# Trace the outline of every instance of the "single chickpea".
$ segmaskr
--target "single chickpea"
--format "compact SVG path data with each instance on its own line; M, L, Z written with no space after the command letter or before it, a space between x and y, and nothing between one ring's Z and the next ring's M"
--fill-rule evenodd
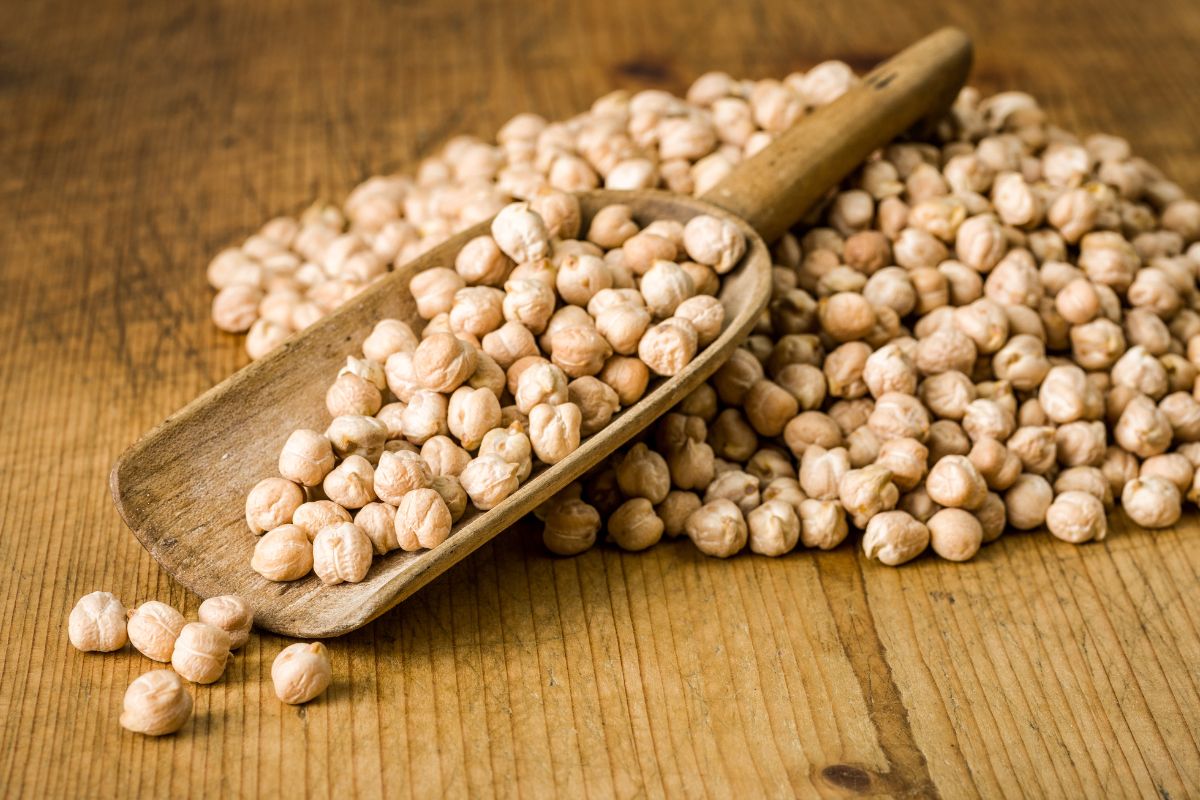
M983 528L979 520L970 512L957 508L944 508L934 513L927 523L931 548L941 557L951 561L961 562L971 559L979 550L983 542Z
M865 525L865 531L862 542L865 555L869 558L878 560L885 565L896 566L905 563L917 557L929 546L930 532L928 527L904 511L886 511L873 515Z
M569 397L568 380L566 375L560 367L543 360L538 360L521 365L519 361L510 371L510 390L513 372L517 370L516 388L513 392L518 410L527 415L534 406L541 404L555 404L567 402Z
M133 732L153 736L167 735L178 731L190 718L193 708L193 700L182 679L176 673L166 669L158 669L144 674L135 679L125 692L120 720L121 726Z
M481 341L482 350L503 370L508 368L520 358L540 355L536 339L531 331L520 323L511 321L505 323L495 330L486 334Z
M458 253L455 259L455 270L468 285L478 285L501 286L514 266L513 261L503 253L494 239L486 234L469 240Z
M823 366L829 395L834 397L852 399L862 397L867 393L867 386L863 377L867 360L872 352L870 346L862 342L849 342L839 346L828 355Z
M1085 412L1084 397L1087 390L1087 380L1085 372L1077 366L1069 364L1060 364L1051 368L1047 373L1039 390L1038 399L1047 416L1054 422L1062 424L1075 421L1082 418Z
M408 324L400 320L387 318L379 321L363 341L362 350L365 357L379 364L385 363L390 355L399 352L413 352L420 342Z
M433 436L422 445L419 453L422 460L428 465L431 476L444 475L457 476L471 459L470 453L447 436Z
M1056 496L1069 491L1081 491L1092 495L1101 501L1106 511L1114 506L1114 497L1111 486L1099 467L1085 466L1078 466L1063 470L1054 480L1053 488Z
M447 414L447 425L451 434L455 436L466 450L471 451L477 449L486 433L499 426L501 419L500 404L495 394L487 389L473 389L469 387L459 387L449 399Z
M383 555L400 547L396 539L394 519L396 510L394 506L381 502L374 502L366 505L354 515L353 522L368 538L371 542L376 555Z
M257 541L251 561L251 567L266 579L279 582L296 580L305 576L313 569L313 552L310 539L303 529L293 524L287 524L268 532Z
M85 652L111 652L121 649L128 640L126 609L112 593L97 591L84 596L74 606L68 619L68 637L74 647Z
M1016 428L1015 416L1003 405L995 400L980 398L969 403L962 418L962 426L973 442L987 437L1002 441L1008 439Z
M448 313L454 304L454 297L459 290L465 288L466 284L462 277L452 270L444 267L435 267L418 273L411 278L409 285L409 290L415 300L418 313L423 319L430 320L439 314Z
M840 427L829 415L816 411L807 411L799 414L788 423L784 430L784 441L795 457L801 457L810 445L819 445L828 449L843 446L844 437ZM717 419L718 426L729 411L722 413ZM747 454L746 458L757 449L757 442L755 438L755 447ZM721 455L721 448L714 444L714 448ZM736 453L729 456L736 457Z
M150 601L128 612L127 633L129 642L141 653L154 661L170 662L175 641L185 624L184 616L173 607L157 601Z
M401 424L406 439L416 445L421 446L432 437L449 433L448 415L449 411L448 400L445 395L437 391L422 389L413 393L401 416Z
M556 300L553 289L541 280L525 278L527 279L510 279L504 286L505 294L501 305L504 318L510 322L519 323L535 334L542 333L554 312Z
M317 486L334 466L334 456L329 439L314 430L301 429L292 433L283 446L278 463L280 475L289 480L305 486Z
M971 448L971 441L960 424L952 420L939 420L930 425L930 433L925 443L929 450L928 463L935 463L947 455L967 455Z
M401 549L411 552L424 548L432 549L441 544L449 537L453 522L451 513L441 494L432 488L413 489L403 496L399 504L394 519L397 543Z
M1178 442L1193 443L1200 441L1200 403L1189 393L1185 391L1171 393L1159 403L1159 408L1171 425L1173 432L1173 439Z
M171 657L171 663L176 673L185 679L194 683L209 684L219 679L224 671L230 655L231 640L229 634L221 628L202 622L187 623L181 630L175 642Z
M379 500L397 506L408 492L431 487L432 472L428 463L419 454L407 451L383 453L374 474L373 488Z
M377 462L387 439L388 430L386 425L375 417L347 415L334 418L325 433L335 455L344 459L352 455L360 455L373 464ZM404 416L406 433L410 435L420 429L414 420L413 425L408 425L418 397L414 396L414 400L406 409Z
M407 403L415 392L421 388L416 375L412 353L402 351L389 356L384 367L389 390L402 402Z
M918 374L912 362L898 344L890 343L876 350L867 358L863 371L863 380L872 396L878 398L887 393L916 394L918 383Z
M552 346L551 354L552 362L570 377L575 378L599 373L613 351L611 346L593 325L577 325L555 331L551 336Z
M772 557L781 556L794 549L799 540L801 523L796 510L789 504L780 499L765 501L746 516L749 544L752 552Z
M799 540L806 547L827 550L833 549L842 543L848 534L848 527L843 509L837 500L819 500L810 498L800 502L797 511L801 525Z
M460 474L459 481L473 504L481 511L491 510L518 489L519 483L518 473L520 469L519 465L510 463L499 455L489 454L476 457Z
M670 538L675 538L685 533L685 525L688 517L702 506L702 501L698 495L691 491L672 490L662 502L655 507L655 513L664 523L664 535ZM597 517L597 528L600 521Z
M298 642L287 647L277 655L272 664L271 674L274 691L281 701L293 705L307 703L322 694L332 682L332 671L327 649L321 642L302 643Z
M811 444L802 454L798 480L803 492L809 497L820 500L837 500L841 480L851 469L848 451L841 447L827 449L817 444Z
M1168 418L1156 405L1153 400L1143 395L1138 395L1130 400L1122 412L1113 432L1114 439L1121 447L1142 458L1148 458L1166 452L1171 443L1173 432Z
M455 293L453 304L446 320L445 329L435 328L438 333L451 332L476 344L481 337L499 327L504 320L503 308L504 292L497 288L481 286L474 286L461 289ZM432 320L422 334L431 334L436 320ZM421 359L417 358L418 366Z
M984 479L989 489L996 491L1002 491L1010 487L1022 471L1023 465L1020 458L1003 444L995 439L983 437L976 440L969 453L968 458Z
M1185 494L1191 489L1195 472L1195 468L1187 457L1178 453L1168 453L1150 457L1144 460L1139 471L1139 477L1145 478L1153 476L1162 478L1172 483L1179 490L1181 494Z
M870 332L876 321L876 314L869 300L859 293L846 291L837 293L820 301L818 305L818 317L821 327L830 337L839 342L847 342L863 338Z
M1048 426L1030 426L1020 428L1009 438L1006 444L1009 450L1018 456L1025 471L1037 474L1044 474L1050 471L1056 462L1057 454L1057 442L1055 438L1055 428Z
M212 320L218 329L231 333L243 333L250 329L259 317L259 308L264 296L261 290L254 286L235 284L223 288L215 295L212 305Z
M549 233L543 220L531 207L529 203L513 203L504 207L493 220L491 226L492 237L502 252L518 264L550 256Z
M324 492L329 499L346 509L357 509L376 499L373 487L374 479L374 470L369 462L361 456L350 455L327 475L322 485Z
M1129 518L1136 524L1145 528L1156 529L1168 527L1176 523L1182 514L1181 496L1176 486L1164 478L1153 476L1143 478L1139 477L1126 483L1121 492L1121 504Z
M792 395L777 384L769 380L764 379L757 382L745 396L743 403L747 419L760 435L771 437L782 433L786 425L799 411L798 403Z
M486 434L479 448L479 455L497 455L506 461L518 467L517 477L520 482L528 477L532 469L532 446L529 438L525 432L526 424L514 423L505 428L496 428Z
M756 452L749 460L746 465L745 471L757 478L763 486L780 477L796 479L798 474L796 466L790 456L783 451L774 447L764 447Z
M949 371L933 375L922 381L918 389L918 395L926 407L941 419L962 420L967 408L977 397L977 389L968 376L958 371Z
M875 463L891 471L892 481L901 492L911 491L919 485L926 475L929 450L925 445L913 438L892 438L882 443Z
M326 406L331 416L335 417L345 415L373 415L378 412L382 404L382 397L378 388L370 382L354 374L348 373L339 376L326 393Z
M760 487L756 478L738 469L732 469L717 474L712 483L708 486L704 496L705 504L721 498L727 499L735 503L743 513L747 513L759 505L761 501Z
M618 485L625 496L629 498L644 497L654 504L661 503L668 494L671 484L671 477L666 460L659 454L650 450L645 443L637 443L620 459L615 468Z
M1076 544L1094 540L1103 540L1107 533L1107 520L1104 507L1101 501L1091 494L1081 491L1067 491L1057 495L1046 513L1046 525L1051 534L1060 539Z
M974 365L977 351L975 343L961 331L954 328L944 328L925 338L919 340L914 366L924 375L934 375L950 371L969 373Z
M927 409L917 398L911 395L896 393L886 393L878 399L867 421L868 426L882 442L895 438L910 438L922 442L927 441L931 423Z
M825 399L826 389L826 381L823 372L818 368L808 364L789 364L781 369L775 376L776 382L796 398L800 411L810 411L819 408ZM869 372L864 366L864 383Z
M926 490L934 501L943 506L971 510L978 508L986 497L988 489L986 482L969 458L963 456L951 455L944 457L933 465L925 482Z
M621 204L613 204L600 209L593 217L588 229L587 239L605 249L621 247L626 241L638 233L639 228L632 218L632 211L629 206Z
M698 215L687 222L684 227L683 238L684 247L692 261L712 267L720 274L724 274L732 270L741 259L746 249L746 241L740 230L733 223L707 215Z
M1114 385L1129 387L1156 400L1161 399L1169 389L1168 375L1160 360L1146 351L1144 347L1139 345L1131 348L1112 366L1112 380Z
M672 261L658 260L646 271L641 280L639 288L647 307L656 319L664 319L672 316L679 305L693 296L696 291L691 278L681 266Z
M669 377L678 374L694 357L698 348L698 337L695 327L687 320L673 317L648 329L639 342L638 349L638 357L649 369L659 375Z
M852 431L845 439L845 445L849 455L850 463L853 468L861 468L874 462L878 456L882 444L876 434L868 428L864 427Z
M618 546L627 551L638 551L646 549L658 543L662 537L664 525L655 512L650 500L641 497L628 500L620 505L609 517L607 529L610 536Z
M1106 448L1106 429L1104 423L1078 421L1060 426L1055 433L1058 462L1064 466L1071 467L1086 465L1097 465L1103 461Z
M581 432L582 437L589 436L603 429L620 409L620 400L615 390L603 381L591 376L585 376L571 381L568 385L568 399L579 407L582 415Z
M375 550L370 539L353 522L340 522L320 530L313 541L313 570L321 581L329 586L344 582L359 583L367 575Z
M727 558L734 555L746 545L748 538L748 530L741 510L731 500L720 498L703 505L690 514L685 523L685 531L696 547L706 555L723 558Z
M422 386L430 390L440 392L450 392L457 388L474 372L476 365L476 349L451 334L439 333L426 338L416 349L413 358L415 377Z
M922 523L926 523L941 507L931 499L922 484L913 490L902 495L897 505L898 510L904 511Z
M608 264L601 258L588 254L566 255L558 264L556 276L556 287L559 294L566 302L580 306L586 306L592 298L600 291L611 288L613 284L613 277Z
M555 405L540 404L529 411L529 438L534 452L541 461L548 464L557 463L579 448L581 437L582 413L578 406L570 402Z
M954 325L975 344L977 352L983 354L995 353L1005 345L1009 336L1009 319L1003 307L992 299L982 298L954 310Z
M290 522L295 511L305 500L304 492L297 484L283 478L268 478L258 482L248 495L246 502L246 521L252 533L259 534Z
M468 498L457 476L443 475L438 475L433 478L431 487L439 494L449 510L452 522L457 523L465 514L468 502Z
M895 507L899 499L899 491L892 482L890 470L880 466L872 465L860 469L851 470L842 477L839 483L839 498L847 513L851 514L855 526L861 529L865 528L870 519L880 513Z
M624 303L603 309L596 317L596 328L617 354L630 355L636 352L640 341L651 321L650 312L645 307L628 303Z
M237 595L224 595L207 599L200 606L198 612L199 621L224 630L230 636L230 650L238 650L248 641L253 622L253 613L246 601ZM180 622L182 627L182 616Z
M1046 514L1053 499L1053 490L1048 481L1040 475L1028 473L1022 473L1009 489L1005 492L1004 499L1008 524L1019 530L1032 530L1042 525L1046 519Z
M713 384L722 402L734 406L741 405L752 386L766 376L762 365L746 348L737 348L713 376Z
M578 499L572 499L557 505L546 515L543 533L543 542L547 549L554 554L566 556L574 556L586 551L594 545L602 523L599 512L592 506Z
M681 489L704 489L710 484L715 476L715 458L713 448L705 442L688 439L680 447L670 452L667 459L671 482Z
M1052 366L1046 357L1044 343L1038 338L1025 334L1020 334L1009 340L993 357L992 364L997 377L1011 382L1014 388L1024 391L1033 390L1040 385Z
M721 302L714 297L706 295L698 295L684 300L674 309L674 316L679 319L687 320L697 330L698 347L705 347L717 338L721 332L725 319L725 309Z
M306 534L310 542L321 528L351 519L349 512L345 508L330 500L319 500L305 503L298 507L294 513L291 522Z

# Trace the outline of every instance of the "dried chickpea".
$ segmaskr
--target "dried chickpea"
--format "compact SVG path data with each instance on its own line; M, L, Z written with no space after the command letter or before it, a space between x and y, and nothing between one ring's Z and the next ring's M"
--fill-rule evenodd
M476 508L484 512L498 505L519 487L518 473L520 469L519 465L510 463L500 456L493 454L479 455L467 465L459 477L461 485Z
M1136 524L1145 528L1156 529L1168 527L1176 523L1182 514L1181 496L1176 486L1166 479L1155 476L1143 478L1139 477L1127 482L1121 491L1121 504L1129 518Z
M771 437L780 435L789 421L799 413L799 404L791 394L777 384L765 378L755 383L744 397L743 406L747 419L758 433L763 436Z
M800 487L807 496L819 500L837 500L841 479L852 469L846 448L836 447L828 450L818 444L812 444L807 447L801 456L801 464L798 477Z
M334 455L328 438L314 430L300 429L290 434L282 449L278 464L280 475L289 480L305 486L317 486L334 466Z
M365 578L373 557L374 549L372 542L353 522L340 522L321 529L313 540L313 570L321 581L329 586L345 582L357 583Z
M589 226L587 236L588 241L607 249L620 247L629 239L638 233L639 228L632 218L632 211L629 206L621 204L612 204L600 209L593 217Z
M617 354L630 355L636 352L640 341L651 321L650 311L643 306L630 303L623 303L600 310L595 319L596 328Z
M255 485L248 495L246 502L246 521L252 533L259 534L290 522L295 511L304 502L305 496L303 491L296 483L282 478L266 478Z
M746 249L746 240L736 225L731 222L707 215L698 215L687 222L684 227L683 238L684 247L692 261L712 267L720 274L724 274L732 270L740 260Z
M598 374L613 351L608 342L592 324L583 324L561 328L550 334L552 362L568 376L573 378Z
M698 337L696 329L688 320L673 317L648 329L639 342L638 347L638 356L647 367L658 375L669 377L678 374L694 357L698 348Z
M324 434L336 456L345 459L352 455L360 455L373 464L377 462L387 440L388 430L386 425L375 417L347 415L334 418ZM406 409L403 419L407 423L411 416L416 398L414 394L414 400ZM419 426L414 423L411 430L417 430Z
M1053 489L1045 478L1040 475L1023 472L1005 493L1004 500L1009 525L1020 530L1032 530L1042 525L1045 521L1047 511L1053 499Z
M1102 502L1092 494L1081 491L1067 491L1057 495L1046 513L1046 528L1056 537L1068 542L1077 544L1094 540L1103 540L1107 533L1107 520Z
M326 406L331 416L336 417L344 415L373 415L379 411L382 404L382 396L378 388L372 383L352 373L346 373L339 376L326 393Z
M128 642L126 609L112 593L97 591L84 596L73 607L68 619L68 637L74 647L85 652L111 652L121 649Z
M891 472L882 466L871 465L861 469L851 470L842 477L839 483L839 498L846 512L850 514L856 527L864 529L871 518L894 507L899 499L899 492L891 480Z
M885 565L896 566L905 563L917 557L930 545L930 532L928 527L904 511L884 511L873 516L865 525L865 532L862 540L864 553L869 558L878 560Z
M950 455L944 457L933 465L925 482L926 490L934 501L943 506L971 510L978 508L986 498L988 488L986 482L969 458L957 455Z
M350 514L345 508L330 500L318 500L305 503L298 507L292 517L291 523L304 532L311 542L321 528L343 521L350 521Z
M176 673L166 669L159 669L143 674L134 680L125 692L120 720L121 726L133 732L153 736L167 735L178 731L190 717L193 709L193 700L183 681Z
M486 434L479 448L479 455L496 455L518 467L517 478L522 482L532 471L532 446L524 424L514 423L505 428L496 428Z
M547 514L544 521L543 542L549 551L558 555L571 556L580 554L593 546L602 524L599 512L592 506L578 499L572 499L555 505Z
M723 558L731 557L741 550L747 543L748 531L742 512L731 500L720 498L705 504L690 514L685 523L685 531L697 549L706 555Z
M422 488L410 491L401 499L394 518L397 542L400 548L406 551L415 551L423 548L432 549L441 544L449 537L453 522L451 513L441 494L432 488Z
M502 252L518 264L548 257L550 253L549 233L543 220L531 207L529 203L513 203L504 207L493 220L491 226L492 237Z
M979 550L983 542L983 529L979 520L970 512L957 508L943 508L935 513L927 522L932 549L941 557L951 561L965 561L971 559Z
M372 502L362 508L354 515L353 522L368 538L371 542L376 555L383 555L398 548L394 522L396 510L394 506L381 502Z
M617 482L623 494L628 498L644 497L654 504L661 503L668 494L671 484L671 477L667 463L660 454L650 450L645 443L636 443L619 461L615 467Z
M541 404L531 409L529 415L529 438L534 452L541 461L548 464L557 463L579 448L581 439L582 414L579 407L573 403L568 402L556 405Z
M717 371L711 380L721 401L728 405L735 406L741 405L750 388L765 377L763 366L746 348L737 348Z
M171 658L172 668L183 678L194 683L209 684L219 679L224 671L230 655L231 638L227 632L215 626L202 622L187 623L180 631L173 648Z
M751 551L767 556L776 557L791 551L798 543L800 532L800 519L795 509L785 501L776 499L764 502L746 516L749 543Z
M276 656L272 664L271 673L273 687L277 697L283 702L293 705L303 704L316 698L326 690L332 681L332 670L326 646L319 642L304 643L300 642L288 646Z
M684 300L674 309L674 317L689 321L697 331L698 346L702 348L708 345L720 335L725 319L725 309L721 302L714 297L704 294L700 294Z
M375 499L375 493L373 488L374 478L374 469L366 459L358 455L350 455L327 475L322 485L323 490L329 499L346 509L355 509L360 508Z
M379 364L384 364L391 355L398 352L413 352L420 342L409 325L401 320L393 319L384 319L377 322L372 331L363 341L362 350L365 357Z
M1186 456L1176 453L1167 453L1146 458L1141 465L1139 476L1143 478L1151 476L1160 477L1175 485L1182 495L1191 489L1195 472L1195 468Z
M167 604L156 601L150 601L128 612L127 634L129 642L141 653L155 661L170 662L175 641L185 624L185 619L179 611Z
M615 355L607 360L597 377L615 391L621 406L629 406L635 404L645 393L649 383L650 375L647 365L638 358Z
M658 543L661 538L664 527L662 520L656 515L650 500L638 496L623 503L609 517L607 528L609 534L617 545L625 550L632 551L644 550Z
M415 274L409 284L409 290L415 300L418 313L423 319L430 320L442 313L448 313L453 306L455 294L466 285L462 277L452 270L444 267L435 267Z
M287 524L268 532L256 543L251 561L251 567L266 579L274 581L288 581L300 579L312 571L313 564L313 553L311 541L305 531L296 525Z
M655 507L655 513L664 523L664 535L670 538L676 538L684 533L687 518L703 504L698 495L691 491L672 490L662 502ZM597 527L599 527L599 520L597 516Z
M1138 395L1131 399L1125 407L1113 431L1113 437L1117 443L1126 450L1142 458L1147 458L1166 452L1170 445L1173 433L1169 420L1166 416L1151 399L1143 395Z
M827 414L817 411L807 411L799 414L790 421L785 428L783 435L785 442L795 457L800 457L810 445L819 445L828 449L843 446L844 438L840 426ZM727 417L728 411L719 416L714 429L725 419L734 420ZM755 446L746 457L757 450L757 441L755 437ZM721 448L714 443L714 448L721 455ZM749 433L753 436L752 428Z
M715 458L713 448L705 442L687 438L681 446L670 451L667 460L671 482L680 489L704 489L710 484L715 476Z
M471 454L448 436L434 436L425 442L420 449L420 457L428 465L431 476L444 475L457 476L471 459Z
M875 463L888 469L892 474L892 481L901 492L911 491L919 485L926 476L929 451L925 445L915 439L914 438L892 438L883 442L879 450Z
M237 650L248 642L254 619L252 611L244 599L235 595L224 595L206 599L200 606L198 610L199 621L224 630L230 636L230 650Z

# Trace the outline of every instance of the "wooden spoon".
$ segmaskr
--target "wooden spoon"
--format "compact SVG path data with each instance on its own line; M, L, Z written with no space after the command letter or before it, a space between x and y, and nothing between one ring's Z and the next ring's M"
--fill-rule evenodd
M347 356L356 353L377 320L390 316L423 326L407 288L412 275L431 266L452 264L463 243L488 231L488 223L477 225L392 272L332 314L200 396L143 437L120 457L110 475L111 490L118 510L145 547L173 577L203 597L238 593L252 605L258 626L295 637L330 637L358 628L400 602L587 471L677 403L716 370L752 329L770 297L772 261L764 241L774 241L871 153L923 118L948 107L965 79L972 58L969 40L957 29L945 29L926 38L876 69L843 97L800 121L762 152L740 165L702 200L656 191L593 191L580 194L585 224L600 207L619 202L631 206L640 225L659 218L685 221L702 212L734 221L747 237L747 252L736 269L724 278L720 296L727 318L725 331L676 376L653 384L647 395L560 463L538 470L512 496L490 512L467 514L443 546L417 553L394 552L376 560L363 583L325 586L314 575L292 583L271 583L248 566L257 537L249 532L243 516L245 496L260 479L277 474L277 456L285 439L296 427L323 429L329 423L322 398Z

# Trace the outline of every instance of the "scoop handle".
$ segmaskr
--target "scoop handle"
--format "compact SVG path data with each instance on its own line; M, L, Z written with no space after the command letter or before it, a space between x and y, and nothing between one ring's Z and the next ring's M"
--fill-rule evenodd
M948 26L929 35L878 66L841 97L800 120L759 153L739 164L728 176L702 197L746 220L769 243L775 241L815 205L833 187L878 148L890 142L920 120L948 109L964 83L972 62L972 44L962 30Z

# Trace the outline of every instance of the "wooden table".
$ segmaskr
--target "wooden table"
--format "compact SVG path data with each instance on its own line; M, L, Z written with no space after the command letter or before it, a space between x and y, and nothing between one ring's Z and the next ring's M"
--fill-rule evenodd
M518 109L565 117L614 86L680 89L706 68L771 77L836 56L862 69L939 24L957 22L978 37L977 86L1032 90L1064 126L1120 133L1193 192L1199 191L1200 5L1104 1L1088 9L1040 0L964 3L630 2L544 4L418 0L406 3L9 3L0 8L0 420L0 794L27 797L396 795L613 796L908 795L1180 798L1200 794L1200 536L1194 521L1154 535L1117 528L1105 543L1074 548L1042 534L1009 535L964 567L927 558L898 570L870 564L848 546L830 554L709 561L683 542L628 556L604 547L570 561L546 557L531 530L508 533L377 624L330 644L337 683L323 699L302 709L280 705L269 687L269 665L285 641L256 636L217 685L195 689L196 718L180 735L156 741L131 735L116 724L124 688L151 664L135 654L82 655L66 643L65 618L78 595L104 587L131 603L157 597L195 611L196 599L164 577L119 520L106 491L108 465L139 433L244 363L239 342L210 326L203 266L211 255L275 213L297 210L316 194L339 198L363 176L409 165L453 132L488 134Z

